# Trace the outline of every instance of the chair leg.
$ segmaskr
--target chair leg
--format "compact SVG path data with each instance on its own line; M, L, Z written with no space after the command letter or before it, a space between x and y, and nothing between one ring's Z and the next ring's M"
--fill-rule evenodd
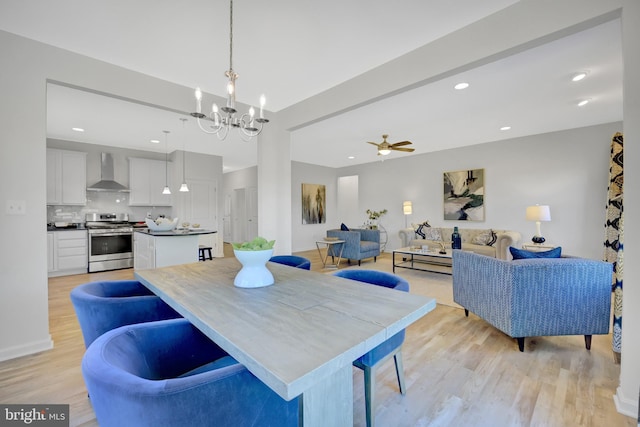
M375 421L374 411L375 405L375 369L366 365L364 368L365 390L366 421L367 427L374 427Z
M468 309L464 309L465 315L467 318L469 315L469 311Z
M374 264L377 260L377 258L375 255L374 258Z
M585 335L585 345L587 350L590 350L591 347L592 335Z
M358 266L361 266L361 260L358 260Z
M518 344L519 350L520 352L524 352L524 344L525 338L523 337L518 337L517 339L516 337Z
M400 392L403 396L406 392L405 382L404 375L403 366L402 353L400 348L394 355L394 359L396 371Z

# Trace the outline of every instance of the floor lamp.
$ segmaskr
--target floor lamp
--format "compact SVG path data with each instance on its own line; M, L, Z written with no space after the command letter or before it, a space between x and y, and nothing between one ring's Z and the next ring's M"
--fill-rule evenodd
M412 202L410 201L404 201L403 204L403 212L405 216L405 228L407 228L407 216L412 214Z

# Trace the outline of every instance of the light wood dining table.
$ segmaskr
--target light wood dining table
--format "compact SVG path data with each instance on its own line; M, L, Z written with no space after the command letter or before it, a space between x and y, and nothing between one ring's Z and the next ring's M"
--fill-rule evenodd
M435 299L426 297L269 262L267 266L275 278L275 285L250 289L234 287L233 280L242 265L234 258L217 258L210 261L146 270L135 270L135 277L193 324L285 400L301 397L302 424L306 427L323 426L353 426L353 383L352 362L359 357L435 308Z

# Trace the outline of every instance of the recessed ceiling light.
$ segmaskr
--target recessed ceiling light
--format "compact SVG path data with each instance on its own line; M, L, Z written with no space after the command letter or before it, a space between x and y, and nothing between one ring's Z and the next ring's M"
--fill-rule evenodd
M156 144L157 144L161 141L155 139L151 139L150 142Z
M348 159L355 159L355 156L348 156Z
M590 102L590 99L586 99L584 100L579 102L577 105L580 107L584 106Z
M86 131L82 128L77 127L73 127L72 130L78 132L83 132Z
M460 90L465 89L469 87L469 83L463 82L457 84L453 87L457 90Z
M509 126L504 126L499 129L502 131L510 130L512 128Z
M575 82L579 81L583 79L587 76L587 73L585 72L581 72L576 74L572 77L572 81Z

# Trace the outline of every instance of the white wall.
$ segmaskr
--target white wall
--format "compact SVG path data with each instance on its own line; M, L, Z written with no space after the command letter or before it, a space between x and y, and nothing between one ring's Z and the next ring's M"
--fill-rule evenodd
M565 253L596 259L602 259L606 196L608 180L610 141L614 133L622 130L621 122L508 140L402 158L388 159L383 162L350 167L336 170L303 164L293 167L293 195L296 196L296 183L317 181L324 184L333 174L333 183L327 186L327 225L323 227L293 224L294 250L307 250L314 247L314 237L323 236L325 230L340 224L343 220L336 217L337 208L328 202L337 198L333 188L339 176L357 175L359 179L359 206L357 214L362 224L367 218L366 209L378 210L387 209L389 213L380 219L388 233L387 251L401 246L398 232L406 224L401 204L407 199L413 202L413 214L407 218L410 223L428 220L432 226L450 227L507 229L521 231L524 241L529 241L535 230L535 224L525 221L525 207L538 203L551 205L552 222L542 223L542 232L549 242L563 247ZM443 220L443 172L480 168L485 170L485 222ZM299 202L294 199L292 209L294 219L299 209Z
M638 407L640 383L640 334L640 311L638 307L640 303L640 247L640 225L637 220L640 216L640 82L640 51L637 44L640 39L640 3L636 0L624 0L623 5L622 26L623 32L624 82L624 190L624 274L622 344L622 358L620 384L614 399L619 412L636 417L639 411Z

